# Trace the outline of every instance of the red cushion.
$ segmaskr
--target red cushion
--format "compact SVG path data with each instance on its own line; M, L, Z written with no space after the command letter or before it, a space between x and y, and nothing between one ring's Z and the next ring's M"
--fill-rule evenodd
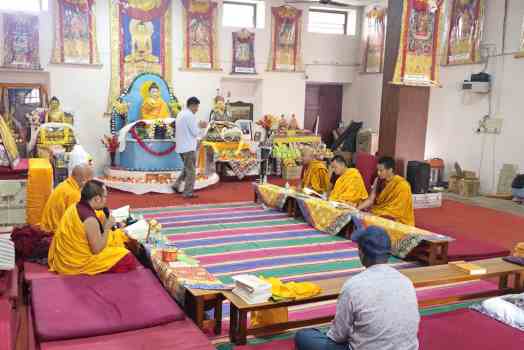
M59 277L59 275L48 270L48 266L35 263L28 262L24 262L24 281L31 282L36 279L47 278L54 278Z
M69 340L40 343L40 350L150 350L170 349L177 350L217 350L208 339L190 320L187 319L160 326L116 334Z
M31 295L36 336L39 341L47 341L89 337L139 329L163 324L184 319L185 315L162 287L153 275L150 270L142 269L126 273L116 274L102 274L94 276L60 276L56 278L44 278L32 280Z
M377 175L377 163L378 161L376 157L370 154L365 153L361 152L357 152L355 158L355 167L358 169L362 176L367 190L370 191L374 181Z
M444 349L451 350L474 349L490 350L515 349L521 349L524 342L524 332L508 326L486 316L476 311L468 309L462 309L451 312L422 317L419 332L420 349L425 350L440 350Z

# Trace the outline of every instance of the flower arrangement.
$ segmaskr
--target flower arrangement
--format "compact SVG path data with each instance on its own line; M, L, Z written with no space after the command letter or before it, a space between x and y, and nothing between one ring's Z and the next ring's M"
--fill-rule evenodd
M161 120L156 120L153 127L154 133L154 138L157 139L165 139L167 136L167 125Z
M138 121L134 126L134 130L135 129L138 136L143 139L148 138L149 138L149 126L146 122L142 121Z

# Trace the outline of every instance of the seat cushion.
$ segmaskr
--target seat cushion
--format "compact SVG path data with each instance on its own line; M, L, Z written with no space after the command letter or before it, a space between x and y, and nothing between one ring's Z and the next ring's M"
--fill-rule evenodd
M47 341L87 337L127 331L150 327L184 319L185 315L162 287L149 269L141 269L132 272L116 274L104 274L93 276L62 276L55 278L33 279L31 289L31 297L36 336L39 341Z
M59 277L59 275L48 270L48 266L30 262L24 262L24 280L27 282L31 282L36 279L47 278L55 278Z
M476 311L468 309L462 309L451 312L422 317L419 332L420 349L427 350L439 350L446 349L451 350L474 349L490 350L513 349L521 349L524 342L524 332L518 330L503 324L484 315Z
M214 350L216 349L208 339L190 320L186 319L155 327L116 334L86 338L40 343L40 350L159 350L163 349L190 350Z

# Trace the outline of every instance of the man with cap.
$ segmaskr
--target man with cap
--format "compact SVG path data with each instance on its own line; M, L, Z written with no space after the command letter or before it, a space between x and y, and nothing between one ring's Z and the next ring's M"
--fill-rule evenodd
M420 318L415 290L409 279L387 264L390 253L391 243L388 235L381 227L372 226L355 232L352 236L352 240L358 243L360 260L366 269L346 282L342 288L337 304L335 317L327 334L315 329L307 329L297 332L295 339L296 350L418 350L418 340L417 336Z

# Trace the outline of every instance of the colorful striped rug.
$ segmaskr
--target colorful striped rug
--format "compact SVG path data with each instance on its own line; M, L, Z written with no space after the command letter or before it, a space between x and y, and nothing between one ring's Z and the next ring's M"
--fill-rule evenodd
M265 208L251 202L214 205L202 205L144 209L134 211L148 219L154 218L162 223L164 236L188 254L198 259L202 266L225 283L231 283L234 275L247 273L268 277L278 277L285 281L303 281L324 279L336 277L350 277L363 269L358 256L358 249L354 243L341 237L326 235L314 229L304 222L288 217L286 213ZM473 293L495 288L491 282L470 282L416 290L420 300L425 300L467 292ZM316 304L294 307L289 309L289 319L308 318L335 314L336 300ZM228 326L229 306L227 301L224 305L223 334L217 337L210 336L216 345L228 346ZM402 269L420 266L416 263L391 258L389 263L396 268Z

